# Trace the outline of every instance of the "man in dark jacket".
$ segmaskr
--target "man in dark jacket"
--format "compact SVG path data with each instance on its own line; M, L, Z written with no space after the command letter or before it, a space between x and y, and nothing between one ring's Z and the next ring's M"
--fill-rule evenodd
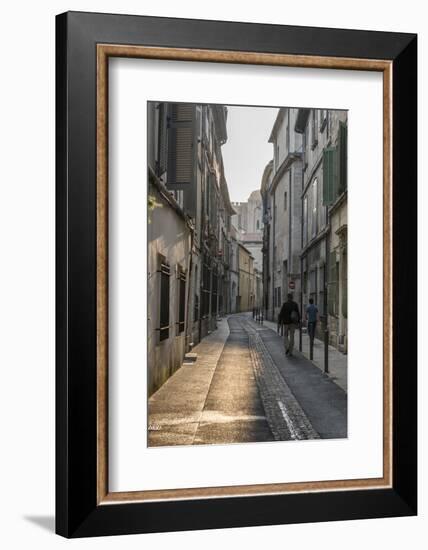
M284 342L286 355L292 356L294 345L294 333L300 322L300 312L297 303L293 301L293 295L288 293L288 298L286 302L284 302L279 315L279 323L284 325Z

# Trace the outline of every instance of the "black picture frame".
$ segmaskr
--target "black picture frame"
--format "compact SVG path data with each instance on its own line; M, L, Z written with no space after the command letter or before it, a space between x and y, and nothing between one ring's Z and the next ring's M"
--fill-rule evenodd
M415 515L417 511L417 290L417 35L411 34L273 25L73 12L57 15L56 23L56 533L66 537L76 537L311 522ZM392 116L392 263L393 267L392 320L393 481L392 488L329 491L236 497L97 504L97 352L96 277L97 271L96 238L97 107L96 102L97 63L96 48L99 43L197 49L269 53L391 61L393 101Z

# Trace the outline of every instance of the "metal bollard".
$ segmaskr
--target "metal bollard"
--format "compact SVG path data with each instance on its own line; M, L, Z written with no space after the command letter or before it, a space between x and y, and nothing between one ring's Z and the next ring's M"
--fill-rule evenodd
M324 332L324 372L327 373L329 372L328 355L329 336L329 332L327 328Z

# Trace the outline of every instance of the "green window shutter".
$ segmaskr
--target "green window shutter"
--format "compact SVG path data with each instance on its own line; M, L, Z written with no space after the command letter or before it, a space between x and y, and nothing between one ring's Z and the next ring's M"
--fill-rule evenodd
M335 148L330 147L325 149L323 153L323 205L326 206L332 205L336 197L337 161L337 152Z
M172 189L178 189L187 184L192 183L193 169L193 148L194 126L194 106L190 104L171 104L169 110L170 114L169 118L168 139L168 157L167 186Z
M347 125L340 121L339 126L338 153L339 169L339 188L337 192L342 193L347 189Z

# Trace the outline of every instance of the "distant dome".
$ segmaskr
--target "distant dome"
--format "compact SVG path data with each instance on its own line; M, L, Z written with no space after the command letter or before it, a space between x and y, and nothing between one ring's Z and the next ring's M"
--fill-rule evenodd
M261 195L260 190L254 190L250 195L248 200L251 201L261 201Z

